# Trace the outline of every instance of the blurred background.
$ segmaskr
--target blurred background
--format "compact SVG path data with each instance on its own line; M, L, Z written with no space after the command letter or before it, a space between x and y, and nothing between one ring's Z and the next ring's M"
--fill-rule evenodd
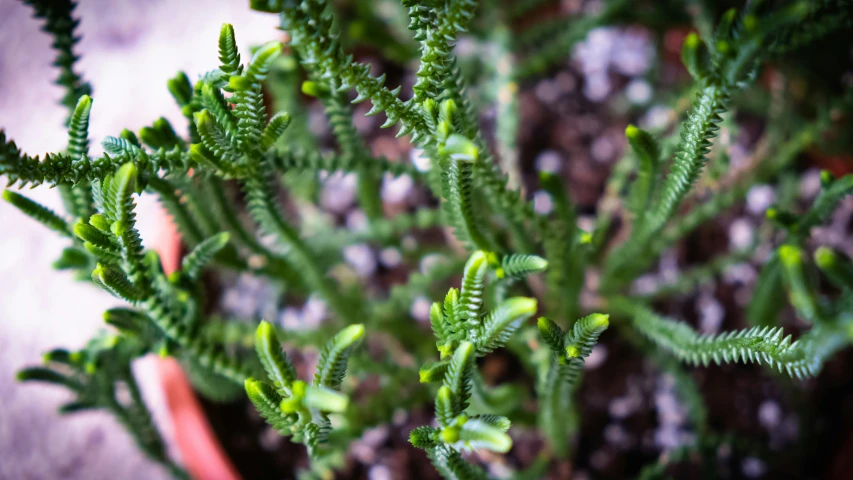
M60 236L46 235L43 228L5 202L0 202L0 365L0 479L152 479L169 478L154 464L145 460L128 435L107 412L88 412L60 418L55 409L71 396L61 388L15 382L16 370L40 362L40 353L58 346L79 349L103 325L103 311L119 302L88 284L73 281L71 273L52 270L51 266L64 246ZM185 122L166 87L166 80L182 69L193 78L217 64L216 41L222 22L234 23L241 51L275 37L276 17L250 12L245 2L229 0L134 1L128 0L82 0L77 10L83 40L78 44L79 69L94 88L90 133L92 154L101 154L100 140L125 128L136 130L162 115L178 126ZM40 31L41 22L31 17L32 10L17 0L0 0L0 125L22 150L35 154L64 149L67 141L60 88L52 83L56 77L49 36ZM164 403L150 357L137 362L144 394L164 434L169 437L168 425L163 423ZM151 197L143 200L139 220L146 241L152 242L159 236L165 218ZM26 193L41 203L62 210L58 191L40 188Z

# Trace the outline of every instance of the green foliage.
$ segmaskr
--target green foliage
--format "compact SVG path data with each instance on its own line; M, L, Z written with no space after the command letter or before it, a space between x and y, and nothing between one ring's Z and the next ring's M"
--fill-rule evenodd
M488 313L483 313L484 299L484 279L489 269L488 255L481 251L476 251L469 259L465 266L461 290L451 289L445 298L444 304L434 303L430 311L430 321L437 340L436 345L443 358L456 351L462 342L471 343L475 356L481 356L503 346L512 334L526 320L536 312L537 304L536 299L521 297L514 297L505 300Z
M545 274L548 302L547 306L549 314L557 318L572 318L577 307L577 297L583 282L583 272L586 260L588 234L579 236L575 210L561 181L557 176L549 173L540 173L540 185L550 196L555 205L554 212L548 220L543 240L543 249L549 266Z
M670 352L680 359L689 363L707 365L712 361L717 364L736 362L750 362L765 363L770 367L798 378L816 376L827 357L845 345L846 341L838 336L837 325L816 328L792 343L791 335L785 336L780 327L759 327L710 335L697 334L689 325L659 316L643 306L626 304L617 307L632 315L634 327L660 347Z
M848 292L853 292L853 265L849 259L827 247L819 247L815 252L815 263L837 287Z
M441 181L446 215L455 227L454 233L461 242L470 248L474 247L484 250L493 250L491 241L483 230L480 220L480 216L476 213L475 201L473 197L473 163L478 161L479 150L470 140L458 134L451 134L440 144L442 177ZM438 116L433 121L439 124L439 132L443 130L442 125L449 129L453 121L452 114L456 109L455 104L448 100L441 105L441 121Z
M283 351L273 328L268 322L261 322L257 329L255 336L255 349L267 375L281 395L287 394L292 384L296 379L296 372L294 367L287 359Z
M446 445L441 445L428 450L428 455L432 463L444 478L452 480L478 480L488 478L487 474L480 469L468 463L464 460L459 452Z
M803 13L796 5L770 14L759 26L751 13L736 19L736 12L725 16L717 31L716 42L710 55L700 55L700 50L707 48L696 34L688 36L684 41L683 57L691 73L696 77L698 89L686 121L682 124L679 143L675 150L669 173L664 180L653 204L633 231L631 237L612 258L607 266L611 275L630 275L646 265L640 261L651 240L664 228L701 175L721 121L721 115L728 110L732 94L748 85L766 49L761 49L771 40L773 28L795 23ZM635 191L643 192L647 177L641 167ZM645 144L646 155L653 156L652 139L638 139L633 142Z
M22 212L50 229L55 231L65 236L71 236L70 227L67 222L54 212L48 208L22 195L10 190L3 191L3 199L10 203Z
M778 256L774 255L763 265L750 301L746 310L746 315L750 323L755 326L771 326L776 323L778 314L784 306L785 293L782 287L782 276L781 265Z
M671 376L701 441L713 437L701 394L679 361L694 365L757 361L798 378L815 376L834 353L853 342L853 263L840 252L823 245L811 254L811 234L853 190L853 177L822 174L820 194L807 210L782 200L770 210L759 240L771 255L756 256L753 249L718 254L685 270L652 292L635 295L631 284L678 241L744 199L754 184L775 182L781 173L796 181L793 160L841 122L853 103L851 94L814 103L788 87L772 88L763 139L743 166L727 160L740 117L725 112L756 109L746 97L766 97L755 81L768 57L781 66L783 55L849 29L849 2L752 2L718 16L708 2L688 2L696 29L683 42L681 58L690 77L689 98L673 98L674 111L685 120L669 134L626 127L627 150L608 181L590 230L560 173L526 172L528 151L519 82L552 69L594 28L623 22L642 24L660 32L682 27L686 17L663 6L608 0L596 13L526 22L529 12L551 11L538 0L478 5L473 0L403 1L401 6L319 0L251 0L253 9L278 14L289 41L261 44L244 64L232 25L222 25L218 40L219 67L193 81L181 71L165 83L187 122L182 135L162 116L136 132L126 129L103 140L104 155L89 154L90 87L75 70L73 2L27 1L52 37L69 117L67 150L31 157L0 131L0 173L10 185L59 187L68 218L8 189L2 198L68 240L55 268L72 270L129 305L108 310L104 321L119 334L98 336L82 352L52 351L47 366L22 371L20 378L62 385L76 395L62 412L99 408L112 412L132 433L143 450L178 476L186 475L169 459L139 396L129 365L135 358L153 352L178 358L198 392L218 402L246 396L274 429L309 448L312 475L331 479L351 444L369 428L390 423L399 411L434 407L435 423L412 430L410 437L446 479L488 479L486 470L462 457L465 452L485 449L501 455L512 449L511 423L542 435L548 447L520 478L541 478L552 460L569 457L582 416L576 399L586 359L609 326ZM746 315L750 327L717 334L700 334L687 324L656 313L645 302L691 293L737 262L764 260ZM285 304L313 297L329 308L322 327L288 332L268 322L231 322L210 309L220 291L204 279L234 278L222 271L262 277ZM136 225L136 195L155 194L177 227L186 252L177 271L166 273L157 253L146 249ZM429 160L429 170L374 154L349 103L371 102L368 117L385 113L384 129L392 126ZM334 227L338 219L317 207L318 185L333 172L354 174L365 225L358 229ZM397 266L384 266L376 281L357 278L344 265L344 250L360 243L398 253ZM406 67L416 62L411 92L392 86L345 50L366 47ZM406 212L383 203L380 181L406 174L420 187ZM318 351L313 382L301 381L279 338L292 347ZM490 375L491 355L511 357L521 366L509 382ZM323 108L331 135L320 139L307 114L313 101ZM784 336L779 319L783 309L793 310L807 329ZM526 194L539 189L551 198L552 212L537 214ZM440 298L429 308L429 327L410 320L426 298ZM130 389L130 403L116 395L118 386ZM547 313L534 327L529 321L543 306ZM369 328L371 348L357 349ZM494 118L494 135L479 125ZM447 227L447 246L435 227ZM662 475L662 462L647 471Z
M219 57L221 64L220 69L223 73L222 82L228 82L231 76L242 74L242 65L240 61L240 55L237 49L235 34L233 27L229 24L224 24L220 30L219 43Z
M327 441L331 425L327 414L345 412L350 400L338 391L346 373L347 363L352 352L364 335L364 326L353 325L342 330L327 343L321 354L314 380L313 385L297 379L295 368L285 355L273 327L268 322L261 322L255 334L255 345L257 354L272 384L251 378L245 380L245 392L263 418L282 435L292 435L294 441L304 443L315 458L324 453L321 449Z
M578 387L585 358L589 356L599 337L609 327L609 316L600 314L593 314L575 322L573 329L567 334L553 322L545 318L539 318L538 327L542 339L552 353L549 359L540 369L537 388L540 399L539 416L539 424L547 436L552 448L562 455L569 449L567 428L573 421L573 394Z
M44 21L43 30L52 36L53 41L52 47L56 52L56 57L53 63L59 70L59 75L56 83L66 91L62 103L72 113L79 99L85 95L91 95L91 87L75 70L75 63L78 57L74 52L74 48L80 37L74 32L80 21L72 16L77 3L71 0L24 0L24 3L31 7L36 18Z
M139 447L149 458L164 465L176 478L189 478L186 472L169 458L163 441L142 399L138 386L131 370L131 361L139 355L144 346L134 338L102 334L90 340L83 350L72 352L60 349L50 351L44 355L44 366L27 368L18 372L17 379L26 382L41 382L61 386L71 391L73 399L59 407L60 414L71 414L88 410L102 410L108 412L128 430Z
M69 129L68 155L72 164L88 153L88 119L91 106L91 87L74 68L77 57L74 51L75 44L81 39L74 31L80 22L72 16L77 3L69 0L55 2L48 0L33 0L23 2L32 8L35 17L44 21L43 30L52 36L53 41L51 45L57 55L52 65L58 67L60 74L56 82L64 89L65 94L60 103L68 109L69 115L67 122ZM74 186L63 184L59 185L61 196L68 212L81 218L93 213L90 187L84 181L82 184Z
M460 478L472 478L467 475L481 475L481 471L463 461L458 455L459 450L483 448L498 452L507 452L511 447L511 440L506 433L511 423L508 418L496 415L472 416L467 414L473 390L478 390L479 396L488 395L476 370L475 359L505 345L515 331L537 311L536 299L520 297L506 299L488 314L482 314L483 304L484 277L489 269L488 255L478 250L470 258L465 267L461 291L451 287L442 305L436 301L431 307L430 318L442 361L425 365L420 371L420 382L441 382L435 401L436 420L441 428L420 427L413 432L410 440L413 445L425 449L439 471L451 475L466 475ZM513 264L528 262L528 268L517 268L516 274L543 269L542 259L527 257L518 259Z
M791 245L784 245L778 248L778 254L782 265L783 277L788 288L789 300L794 307L798 312L801 318L811 323L815 322L819 316L818 307L816 303L814 294L810 291L811 289L805 276L804 265L804 253L798 247Z
M638 160L637 178L632 187L629 203L631 211L637 218L635 224L641 229L646 211L657 183L660 160L660 147L655 139L648 133L630 124L626 129L626 136L633 151Z
M352 351L360 342L364 335L364 325L351 325L340 332L324 346L320 354L316 373L314 379L316 385L338 390L346 374L347 361Z
M682 140L677 149L670 171L661 189L660 198L654 209L650 212L649 225L646 230L650 232L657 232L673 213L678 205L696 181L706 161L706 156L711 145L710 139L716 136L717 124L722 120L720 116L726 109L729 97L726 87L712 84L699 91L693 105L693 109L683 127Z
M88 95L81 95L69 119L69 139L67 151L72 163L80 159L87 158L89 151L88 126L92 100ZM75 187L60 186L60 191L70 213L78 217L84 218L94 213L94 209L91 188L85 181Z
M819 225L825 222L834 210L840 200L851 193L853 193L853 175L848 175L838 179L833 179L830 173L825 171L822 174L822 188L812 207L800 218L792 228L794 232L803 235L807 235L812 227Z
M190 253L186 255L182 261L181 271L190 280L196 280L201 272L217 253L221 251L229 242L230 236L227 232L222 232L207 239L196 246Z
M500 266L496 273L499 278L522 278L532 274L542 272L546 270L548 266L548 261L535 255L515 254L502 257L500 262Z

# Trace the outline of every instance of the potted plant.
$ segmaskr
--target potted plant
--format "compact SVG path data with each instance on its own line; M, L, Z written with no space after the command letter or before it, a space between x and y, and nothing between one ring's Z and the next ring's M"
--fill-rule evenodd
M559 19L540 19L535 0L507 6L472 1L402 2L405 11L370 2L252 0L251 8L280 15L287 38L239 53L232 26L223 25L218 41L220 64L193 82L183 71L167 82L188 123L183 134L162 117L138 132L127 130L104 140L104 156L89 156L90 87L77 72L72 1L28 1L53 37L69 114L69 148L40 158L26 154L0 130L0 174L16 187L48 185L60 188L67 211L59 215L9 188L2 198L69 240L56 267L77 272L127 304L104 313L111 330L76 351L56 349L45 354L45 365L21 370L20 379L60 384L76 394L61 410L106 409L128 428L142 450L176 476L211 479L356 476L400 473L405 478L563 477L576 468L616 477L718 469L723 446L743 458L743 471L768 468L750 444L726 432L736 426L718 419L731 397L726 378L777 389L761 368L708 366L759 363L781 373L783 383L815 377L850 379L826 364L853 341L853 265L842 250L851 244L814 234L853 188L852 177L820 172L815 198L801 201L790 191L800 172L792 165L798 154L843 128L853 92L827 85L796 101L786 101L789 86L756 82L763 64L785 58L797 64L802 50L849 33L851 8L843 2L794 2L721 11L710 5L691 5L689 18L662 5L639 8L620 0L605 2L597 13ZM566 123L553 106L575 80L570 74L527 87L519 84L547 72L595 27L623 23L644 24L668 43L677 36L683 67L663 83L685 120L676 127L673 116L624 127L625 153L607 176L545 154L537 162L523 148L541 149L540 142L575 149L593 122ZM736 321L700 320L699 328L679 318L684 293L707 290L731 266L760 270L747 300L730 297ZM129 365L149 353L164 357L160 371L185 465L171 459L143 401ZM725 214L760 184L779 181L775 206L755 209L764 222L755 242L733 239L731 251L696 234L702 224L727 225ZM638 377L644 361L655 389L660 429L646 448L620 423L644 407L641 393L600 406L614 380ZM176 228L176 235L154 249L145 249L135 224L135 199L142 191L158 195ZM600 61L585 79L588 109L611 89ZM608 41L620 52L632 45L599 29L583 47L594 60ZM400 64L419 58L409 96L385 85L393 75L408 83ZM385 75L348 53L350 48L383 55ZM612 463L610 447L590 451L590 442L603 435L615 450L636 452ZM358 115L386 115L382 127L399 126L395 140ZM654 264L662 257L691 265L655 276ZM614 156L613 146L596 141L589 150L602 161ZM311 128L315 111L326 114L329 138ZM588 396L578 392L584 371L601 367L611 375L588 375ZM750 135L750 114L760 119L760 140ZM639 83L630 96L637 102L652 95ZM622 120L644 113L622 103ZM483 105L494 105L492 121L480 121ZM288 444L268 440L269 431L288 437ZM413 162L387 157L412 151ZM596 181L604 193L583 194ZM456 45L469 29L472 45ZM536 112L527 128L524 105ZM630 60L621 73L638 75ZM516 33L514 21L532 24ZM790 468L782 458L772 468Z

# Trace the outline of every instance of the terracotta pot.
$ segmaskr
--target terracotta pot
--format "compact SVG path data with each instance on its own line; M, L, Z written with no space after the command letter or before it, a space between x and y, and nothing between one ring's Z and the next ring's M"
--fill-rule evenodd
M240 476L217 439L197 398L179 363L172 358L158 359L157 367L162 387L172 422L175 439L185 467L194 479L203 480L240 480ZM166 274L172 272L178 268L181 258L180 237L171 221L165 214L161 213L164 218L161 224L165 227L155 247L161 257Z

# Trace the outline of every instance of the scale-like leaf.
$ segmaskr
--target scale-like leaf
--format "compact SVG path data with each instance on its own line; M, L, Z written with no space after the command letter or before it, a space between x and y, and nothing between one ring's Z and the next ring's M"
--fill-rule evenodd
M515 297L506 300L494 310L485 318L476 338L477 355L482 355L504 345L512 334L520 327L522 323L533 316L537 309L537 302L535 298Z
M290 394L290 389L291 385L297 378L295 369L282 350L281 346L274 329L272 325L265 321L262 321L257 328L255 336L255 348L258 356L268 376L282 396Z
M508 428L503 428L504 424L509 422L504 417L500 417L507 421L505 422L494 422L485 420L481 418L472 418L467 420L462 426L459 434L459 438L466 448L475 449L483 448L489 450L499 453L506 453L512 448L512 439L505 433Z
M48 208L22 195L10 190L3 190L2 198L17 208L26 215L30 217L49 228L65 236L71 236L71 229L66 221L57 214Z
M227 244L231 235L227 232L222 232L205 240L199 244L188 254L183 258L181 270L191 281L197 279L200 273Z
M358 324L349 326L342 330L329 341L320 353L320 357L314 379L314 385L327 387L336 390L340 389L341 384L346 373L348 360L354 348L358 346L365 333L364 325Z
M475 354L474 345L469 342L462 342L455 351L451 359L443 384L448 389L450 397L451 405L448 415L454 417L462 414L467 407L471 393L472 383L471 377L473 373Z

